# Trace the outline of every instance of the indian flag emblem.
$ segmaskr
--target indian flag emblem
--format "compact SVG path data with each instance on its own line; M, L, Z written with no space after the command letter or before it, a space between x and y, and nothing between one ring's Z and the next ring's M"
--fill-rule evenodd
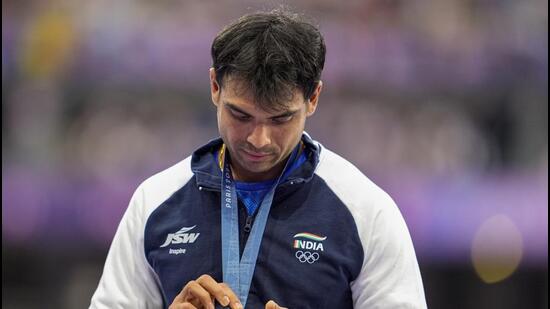
M293 247L297 249L303 249L319 251L324 251L324 248L322 242L327 239L326 235L325 237L310 233L303 232L294 235L294 240Z

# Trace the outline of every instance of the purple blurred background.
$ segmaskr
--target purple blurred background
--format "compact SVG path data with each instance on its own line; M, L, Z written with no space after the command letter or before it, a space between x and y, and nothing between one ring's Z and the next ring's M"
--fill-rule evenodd
M393 196L404 215L415 242L430 308L548 308L548 1L444 0L408 1L390 0L318 1L302 0L292 2L290 8L313 17L325 35L327 47L324 91L317 114L308 121L307 130L316 139L356 164L363 172ZM215 1L2 1L2 308L86 308L99 278L108 247L133 191L143 179L181 160L206 141L218 135L214 109L210 102L208 80L211 40L224 25L243 14L277 6L280 2L237 1L222 3Z

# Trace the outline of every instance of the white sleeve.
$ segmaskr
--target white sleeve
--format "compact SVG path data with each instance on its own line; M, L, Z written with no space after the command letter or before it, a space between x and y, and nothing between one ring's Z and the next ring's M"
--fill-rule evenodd
M146 217L144 203L143 191L140 186L135 192L117 230L110 248L99 284L91 300L90 309L122 308L143 309L162 308L163 300L155 274L146 260L144 249L144 230Z
M359 232L364 249L365 256L360 274L351 285L354 304L354 308L358 309L397 308L427 308L421 276L412 241L405 222L398 208L389 196L385 196L377 200L381 204L370 221L367 217L359 218L367 221L360 225Z

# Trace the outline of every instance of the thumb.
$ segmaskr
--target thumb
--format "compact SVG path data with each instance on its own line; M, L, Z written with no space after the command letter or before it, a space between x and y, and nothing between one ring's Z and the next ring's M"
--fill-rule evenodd
M272 300L271 300L266 304L265 309L289 309L285 307L281 307L276 303Z

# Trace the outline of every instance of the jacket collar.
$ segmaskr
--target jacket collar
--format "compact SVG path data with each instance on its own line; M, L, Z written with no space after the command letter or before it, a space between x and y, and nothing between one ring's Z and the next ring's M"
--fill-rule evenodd
M220 186L222 173L217 162L216 154L223 144L221 137L210 141L205 145L197 149L192 155L191 168L196 177L197 185L201 187L207 187L213 189L220 190ZM298 168L291 173L283 183L279 185L280 187L290 183L294 184L307 182L313 178L315 169L319 161L320 149L318 143L314 142L308 134L304 132L301 139L305 147L305 151L308 159Z

